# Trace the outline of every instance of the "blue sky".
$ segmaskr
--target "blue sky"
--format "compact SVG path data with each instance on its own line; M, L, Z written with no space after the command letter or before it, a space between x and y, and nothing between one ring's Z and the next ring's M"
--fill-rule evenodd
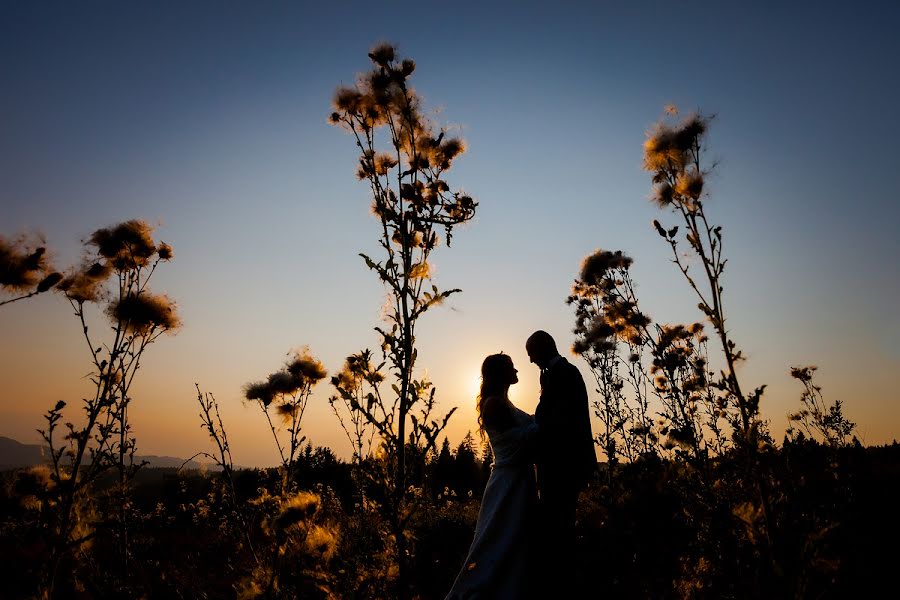
M377 226L368 213L367 188L354 179L356 152L350 137L326 123L334 89L368 67L367 50L379 40L392 41L419 65L412 81L441 125L453 126L470 148L455 164L450 179L481 202L476 219L434 256L438 285L464 288L446 307L426 315L419 334L420 362L435 381L442 408L461 406L449 429L454 442L475 425L472 393L483 356L503 349L521 371L513 399L529 411L537 400L537 375L524 353L524 340L536 327L550 330L564 347L571 343L572 315L564 300L582 257L599 247L623 250L635 258L633 273L644 308L659 322L698 320L693 298L649 222L674 220L647 201L651 182L641 168L641 141L666 104L714 114L708 155L718 163L710 185L709 213L724 226L729 263L726 298L730 329L750 358L741 368L746 387L769 384L762 408L778 438L801 390L787 375L790 365L817 363L827 399L842 398L866 443L890 442L900 426L894 374L900 365L898 196L900 120L897 113L900 10L889 3L511 3L306 3L292 2L6 2L0 9L0 236L36 229L45 233L61 267L78 260L81 240L96 228L136 216L157 224L157 236L175 246L176 260L159 271L154 287L178 299L184 330L152 347L135 391L135 425L143 452L185 455L206 448L191 394L193 381L218 394L239 463L264 465L276 459L260 417L240 402L240 385L277 369L289 348L306 344L334 371L348 353L374 346L384 292L356 254L376 251ZM75 399L84 393L89 358L70 309L60 297L46 296L0 310L0 434L34 442L41 413L59 398ZM308 411L307 434L314 442L345 450L322 385Z

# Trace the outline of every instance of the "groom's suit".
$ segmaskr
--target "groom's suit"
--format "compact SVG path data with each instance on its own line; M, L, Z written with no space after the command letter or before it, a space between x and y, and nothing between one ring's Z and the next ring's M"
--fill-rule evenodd
M550 365L542 371L540 379L541 387L540 401L535 412L535 417L540 433L537 461L538 481L542 496L546 494L553 496L564 490L577 493L582 488L596 468L596 458L590 422L590 411L585 383L578 369L560 355L552 360Z
M548 577L561 576L568 566L566 557L572 550L577 496L597 466L586 386L578 369L561 356L556 356L541 373L541 393L535 416L539 431L536 465L540 499L541 525L545 559L541 561Z

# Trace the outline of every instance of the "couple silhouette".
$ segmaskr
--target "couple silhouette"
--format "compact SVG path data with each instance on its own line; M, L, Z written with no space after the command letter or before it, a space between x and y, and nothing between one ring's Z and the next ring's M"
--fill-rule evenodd
M477 403L479 430L488 437L494 457L491 474L484 492L474 537L465 561L446 600L479 599L513 599L547 597L570 597L575 588L573 568L574 533L577 496L597 468L586 387L578 369L559 354L554 339L546 331L537 331L527 339L526 348L530 361L540 368L540 398L534 417L514 406L508 396L509 387L518 381L517 370L509 356L501 353L488 356L482 364L482 381Z

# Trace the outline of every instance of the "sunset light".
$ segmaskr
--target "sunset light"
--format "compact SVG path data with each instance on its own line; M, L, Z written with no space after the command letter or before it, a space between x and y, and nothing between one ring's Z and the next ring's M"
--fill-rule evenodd
M0 452L4 597L29 598L684 598L877 597L893 571L897 525L900 340L897 163L900 5L889 3L484 3L259 3L186 0L175 3L97 2L7 2L0 5Z

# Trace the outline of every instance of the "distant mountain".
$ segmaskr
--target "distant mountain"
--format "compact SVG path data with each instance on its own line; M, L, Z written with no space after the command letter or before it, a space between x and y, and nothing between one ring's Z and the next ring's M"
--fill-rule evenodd
M48 462L49 452L45 446L38 444L24 444L8 437L0 436L0 470L6 470L34 466ZM184 459L176 457L151 455L142 456L138 454L135 458L135 462L147 461L150 468L179 468L185 463ZM203 466L197 461L191 460L184 467L188 469L199 469Z
M44 463L45 447L37 444L24 444L10 438L0 436L0 470L6 470L16 468L28 467Z

